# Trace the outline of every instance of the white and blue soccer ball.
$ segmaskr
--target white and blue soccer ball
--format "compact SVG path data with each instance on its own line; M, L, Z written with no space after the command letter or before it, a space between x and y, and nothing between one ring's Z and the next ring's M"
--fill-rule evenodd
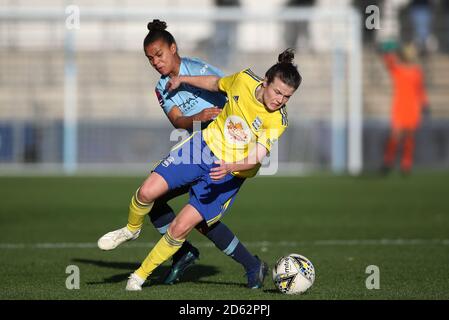
M273 269L273 280L276 287L279 291L285 294L300 294L306 292L313 284L315 280L315 268L309 259L299 254L293 253L282 257L277 261Z

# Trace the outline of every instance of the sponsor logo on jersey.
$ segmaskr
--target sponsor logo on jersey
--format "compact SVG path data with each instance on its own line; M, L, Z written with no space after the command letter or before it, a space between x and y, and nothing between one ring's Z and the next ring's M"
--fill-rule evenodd
M186 95L188 96L178 107L184 112L182 113L186 113L195 107L198 103L198 99L201 95L201 90L196 89L193 87L192 86L193 90L191 91L193 91L190 95ZM185 97L181 96L181 100L182 99Z
M227 118L224 126L224 134L226 139L230 142L234 144L241 145L245 145L249 143L251 139L251 132L246 122L241 118L237 116L233 115Z

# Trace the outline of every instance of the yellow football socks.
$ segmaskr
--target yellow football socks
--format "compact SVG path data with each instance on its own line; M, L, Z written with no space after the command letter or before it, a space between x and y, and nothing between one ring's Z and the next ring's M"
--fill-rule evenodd
M140 189L140 187L133 196L130 203L129 208L128 222L127 227L130 231L135 232L141 229L144 221L145 216L150 212L152 208L154 203L146 204L139 201L137 196Z
M146 279L157 267L176 253L181 247L185 239L174 239L167 230L165 234L158 242L145 259L139 269L134 272L142 279Z

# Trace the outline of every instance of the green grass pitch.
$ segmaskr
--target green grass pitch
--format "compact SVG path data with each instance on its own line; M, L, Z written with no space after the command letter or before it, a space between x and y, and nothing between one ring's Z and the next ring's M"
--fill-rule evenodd
M194 231L189 238L201 251L201 260L188 270L180 283L172 286L161 285L161 279L169 267L169 261L157 269L142 292L126 292L124 288L129 274L137 268L159 236L147 219L140 238L108 253L96 249L96 241L102 234L125 225L130 197L143 179L134 177L0 177L0 299L263 299L449 299L449 172L417 172L407 178L395 174L384 178L372 176L352 177L336 177L323 175L289 178L258 178L246 181L233 206L223 220L249 249L273 266L278 257L290 253L299 253L309 258L316 267L316 282L305 295L289 296L277 293L269 275L262 290L245 289L246 280L242 267L213 246L207 238ZM80 269L80 288L73 290L66 289L66 267L74 264ZM379 266L379 289L367 290L366 285L366 268L371 265ZM170 202L178 211L187 199L183 197Z

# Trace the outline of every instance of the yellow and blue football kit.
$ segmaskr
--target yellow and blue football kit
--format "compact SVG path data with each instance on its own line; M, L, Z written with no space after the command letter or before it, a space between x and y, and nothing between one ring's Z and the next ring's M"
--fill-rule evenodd
M256 99L255 93L258 86L262 85L262 79L258 78L249 68L237 73L219 80L219 89L227 94L228 100L219 116L205 129L200 132L195 132L188 138L173 148L168 156L161 161L154 171L162 176L168 184L170 190L189 184L191 185L189 204L195 207L209 225L219 220L231 205L245 178L254 176L257 172L259 166L251 170L236 172L227 175L219 181L212 180L209 175L211 168L218 166L215 162L220 159L229 162L238 162L246 159L258 142L270 151L273 143L279 138L288 125L285 107L275 111L270 111Z
M262 145L270 152L272 145L281 135L288 125L286 107L284 106L280 109L276 111L270 111L260 102L256 98L255 94L257 87L261 85L263 80L257 76L248 68L243 71L227 77L221 78L218 84L221 91L226 92L228 101L223 110L218 116L203 132L204 139L211 150L217 157L226 162L238 162L247 158L257 143ZM257 173L259 166L251 170L240 172L234 172L233 174L240 177L252 177Z

